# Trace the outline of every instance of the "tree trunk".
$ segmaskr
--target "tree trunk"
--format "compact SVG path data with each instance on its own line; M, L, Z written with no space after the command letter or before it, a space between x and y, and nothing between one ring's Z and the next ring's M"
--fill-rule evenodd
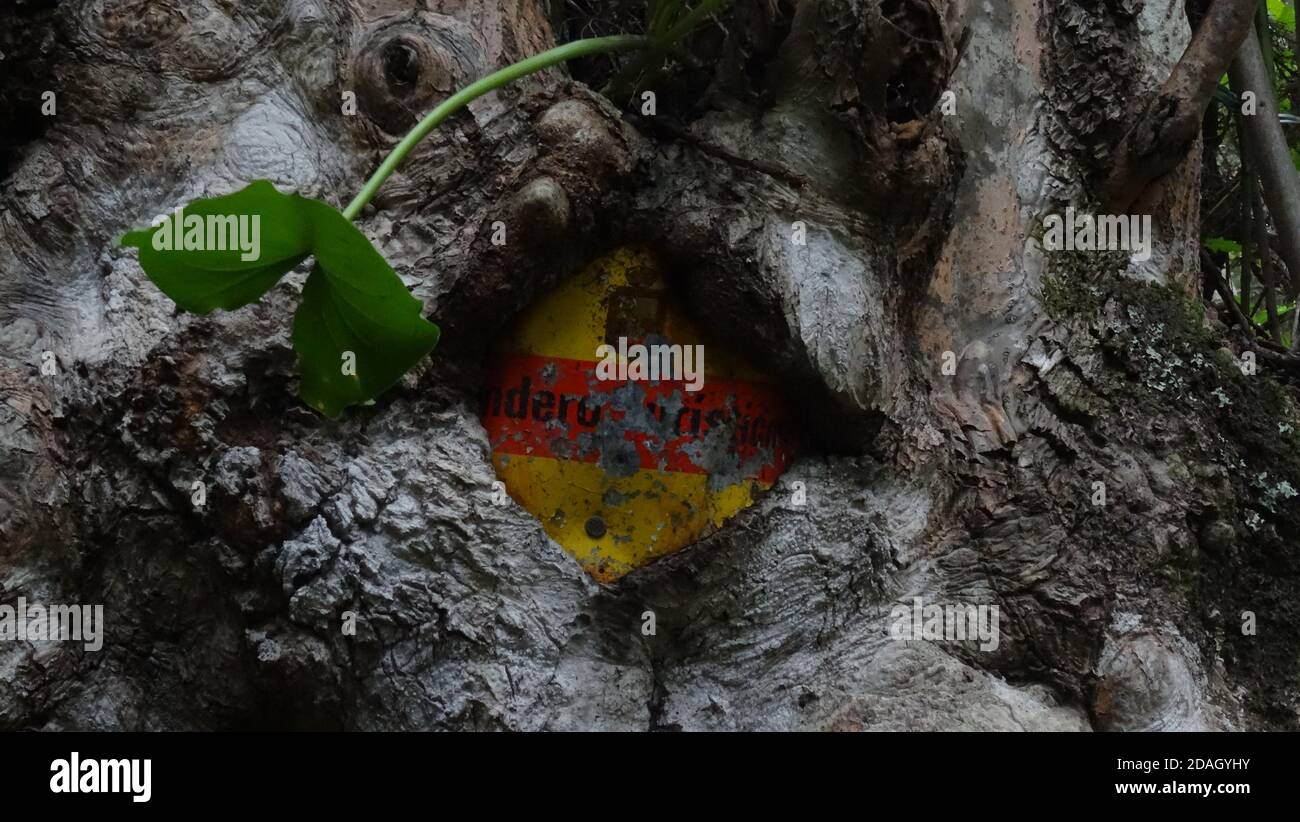
M270 0L18 2L0 43L14 74L0 107L17 128L7 140L0 227L0 602L104 603L108 628L101 652L56 642L0 642L0 726L11 728L1006 729L1295 728L1299 701L1296 414L1290 396L1265 372L1254 373L1208 328L1199 299L1198 150L1147 189L1129 211L1155 216L1151 256L1044 250L1045 217L1094 210L1117 144L1192 37L1181 3L1149 0L746 0L690 43L698 63L655 81L657 113L642 117L640 97L608 101L564 71L551 70L481 99L422 144L358 222L443 327L443 345L393 392L331 424L296 401L289 327L302 270L253 307L201 317L178 312L113 238L196 196L223 194L257 178L341 205L422 113L472 78L582 33L558 3ZM494 506L488 441L475 413L487 348L516 311L603 251L626 244L656 250L689 309L782 381L813 441L809 451L755 507L699 543L606 586L591 581L522 508ZM1000 641L899 641L893 611L921 603L998 606ZM595 84L610 68L594 60L572 69ZM43 90L56 92L57 115L40 116ZM612 2L605 23L639 18ZM506 246L490 243L495 220L509 227ZM793 482L806 485L807 505L791 505Z

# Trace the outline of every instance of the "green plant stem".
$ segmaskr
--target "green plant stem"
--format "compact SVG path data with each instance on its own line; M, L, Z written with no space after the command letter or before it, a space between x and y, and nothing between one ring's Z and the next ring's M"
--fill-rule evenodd
M473 100L520 78L575 58L624 49L644 47L649 43L645 37L636 34L578 40L549 50L506 67L479 80L459 91L434 108L393 150L367 182L365 186L342 213L349 220L354 220L411 151L439 124Z

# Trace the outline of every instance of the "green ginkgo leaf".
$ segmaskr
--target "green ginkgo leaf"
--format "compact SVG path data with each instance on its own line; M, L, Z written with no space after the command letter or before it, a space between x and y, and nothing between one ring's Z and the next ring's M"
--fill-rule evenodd
M313 202L299 196L283 194L262 179L231 195L197 200L155 220L152 228L130 232L120 240L121 245L139 248L139 261L147 276L182 309L204 315L216 309L232 310L256 301L311 253L313 229L305 204Z
M315 266L308 279L293 323L293 343L299 356L301 372L300 394L307 404L330 417L336 417L345 407L367 401L386 391L438 344L439 328L421 317L422 303L410 294L398 276L363 234L339 212L324 203L307 201L314 233Z

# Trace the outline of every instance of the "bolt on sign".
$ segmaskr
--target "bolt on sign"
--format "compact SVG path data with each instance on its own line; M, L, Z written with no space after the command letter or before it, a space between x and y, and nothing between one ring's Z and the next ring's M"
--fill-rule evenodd
M600 582L614 581L631 570L700 540L754 501L756 493L769 488L793 460L796 442L787 405L774 383L700 333L672 299L654 259L642 251L621 250L595 262L523 311L497 346L481 398L480 416L491 440L493 465L512 497L540 520L548 534Z

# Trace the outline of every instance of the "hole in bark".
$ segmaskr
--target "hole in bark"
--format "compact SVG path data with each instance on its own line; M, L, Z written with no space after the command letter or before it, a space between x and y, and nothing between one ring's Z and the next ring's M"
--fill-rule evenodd
M390 42L383 50L384 74L388 82L388 86L393 95L399 97L406 97L414 92L421 76L420 56L412 46L399 39Z
M792 0L779 0L770 7L769 29L762 38L757 39L753 50L744 63L744 71L754 89L761 92L767 90L767 73L769 65L775 60L782 44L786 41L792 30L795 10Z
M707 324L693 322L661 264L645 251L626 248L600 258L527 306L498 337L476 405L491 446L493 466L509 494L598 581L610 582L643 565L705 539L767 492L805 446L801 423L784 395L784 385L708 333Z
M552 16L557 42L614 35L643 33L645 26L645 3L623 2L597 2L593 0L560 0L552 4ZM570 61L567 66L573 78L593 88L603 88L616 74L629 57L615 53L594 55Z
M54 28L54 2L39 2L7 11L10 16L10 25L0 28L0 48L6 73L5 81L0 84L0 120L4 125L0 130L0 179L7 178L15 168L25 146L41 137L57 117L31 116L41 111L43 100L42 93L51 86L49 79L54 73L56 50L50 46L48 39Z
M923 61L910 58L888 81L886 89L886 117L889 122L901 123L919 119L933 109L938 97L938 91L931 80L930 71Z
M887 83L886 98L886 115L889 122L904 122L916 119L917 114L912 97L903 78L896 76Z
M391 135L400 136L408 131L439 96L447 94L462 81L456 68L458 54L447 32L417 32L386 29L373 34L361 48L353 66L353 86L369 120Z
M889 122L902 123L921 118L931 111L937 101L946 72L943 24L929 3L904 0L881 0L880 11L883 21L891 32L894 44L891 49L896 54L886 87L886 117Z

